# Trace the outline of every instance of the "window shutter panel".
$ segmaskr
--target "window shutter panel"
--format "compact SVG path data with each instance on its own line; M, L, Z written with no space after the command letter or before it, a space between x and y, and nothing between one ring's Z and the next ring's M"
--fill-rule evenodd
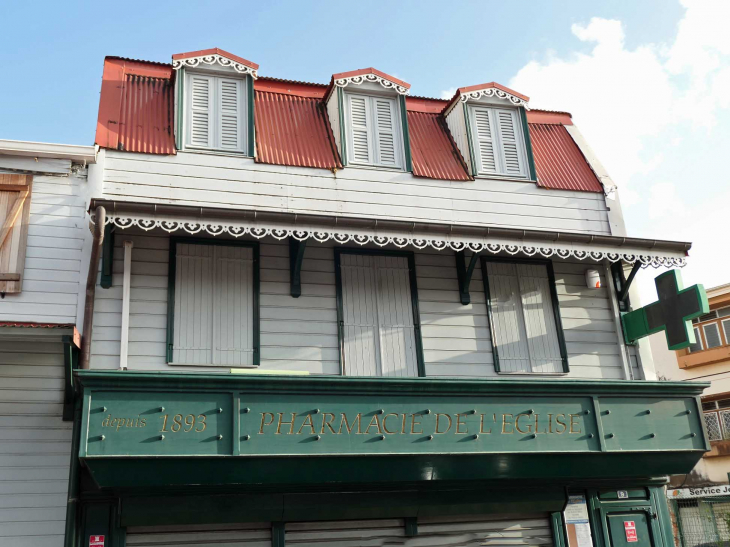
M224 150L239 151L243 151L242 127L243 89L243 81L230 79L219 78L218 83L219 91L218 95L219 139L218 147Z
M377 314L377 288L373 256L350 254L341 254L340 259L341 283L343 311L343 319L344 373L349 376L377 376L380 369L380 356Z
M213 246L178 243L176 249L174 328L172 363L205 365L211 363L212 336L213 284Z
M519 120L517 112L512 110L503 110L499 109L494 111L498 123L503 165L503 173L512 176L526 176L526 168L524 158L522 152L522 145L518 140L520 135L518 126Z
M372 145L370 135L370 118L369 114L370 106L367 97L348 95L350 121L351 161L355 163L372 163L373 159Z
M375 97L373 99L375 114L375 125L377 152L377 156L376 164L387 166L399 166L400 162L396 137L396 119L395 121L396 108L395 101L391 99Z
M700 335L699 328L695 327L693 328L695 339L695 343L689 346L689 353L701 351L703 349Z
M516 264L517 268L527 340L533 372L544 373L563 372L562 358L558 338L548 274L546 266L540 265Z
M381 372L382 376L418 377L418 369L415 333L410 285L410 277L407 258L398 256L376 256L378 293L378 314L381 354Z
M712 323L703 326L706 344L706 349L717 347L722 345L719 330L717 323Z
M522 300L520 286L517 274L517 265L508 263L487 262L487 271L490 297L492 342L498 353L500 372L531 372L530 357L526 339L526 333L524 320L522 312Z
M214 246L215 278L215 305L213 309L213 364L230 366L253 365L253 249L249 247L227 246Z
M4 189L0 191L0 292L11 294L21 292L25 259L31 201L32 181L32 175L0 174L0 182Z
M191 74L190 81L189 140L191 145L200 147L213 148L213 79L209 77Z
M497 173L497 164L495 154L494 136L492 115L490 110L485 108L473 108L474 132L476 136L476 148L479 158L479 167L478 171L481 173Z

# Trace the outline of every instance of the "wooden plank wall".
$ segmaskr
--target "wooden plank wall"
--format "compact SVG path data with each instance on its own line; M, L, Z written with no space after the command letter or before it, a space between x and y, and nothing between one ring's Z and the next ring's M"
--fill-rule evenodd
M72 423L61 421L64 377L62 342L20 342L2 341L0 345L0 545L31 547L57 547L63 544L72 433Z
M297 299L290 297L288 247L286 243L268 239L261 246L261 366L266 369L305 370L315 374L339 374L335 277L332 244L307 244L302 269L302 296ZM134 242L131 283L129 368L133 370L170 370L165 361L167 302L168 236L126 231L116 237L113 287L107 290L97 287L92 348L92 368L113 369L119 366L121 311L122 257L121 246L124 238ZM459 301L454 253L429 250L415 253L426 372L430 376L486 377L495 375L481 272L478 266L471 282L471 304L464 306ZM572 377L617 379L622 377L621 359L607 289L589 289L585 287L584 272L589 265L576 261L554 261L555 275ZM195 370L181 367L175 370ZM207 368L199 370L229 370Z
M501 180L447 181L419 178L400 171L357 168L346 168L334 174L326 170L258 164L251 159L193 153L180 153L175 156L159 156L109 151L105 154L103 197L116 200L141 201L203 207L217 207L310 214L337 215L364 218L378 217L397 220L465 224L606 234L610 234L606 206L603 194L539 189L534 183Z
M79 174L64 176L35 175L33 178L25 266L21 293L9 294L0 300L0 320L63 323L76 323L80 271L89 265L81 265L81 252L88 229L85 211L85 201L81 194L86 181L86 175L84 170Z

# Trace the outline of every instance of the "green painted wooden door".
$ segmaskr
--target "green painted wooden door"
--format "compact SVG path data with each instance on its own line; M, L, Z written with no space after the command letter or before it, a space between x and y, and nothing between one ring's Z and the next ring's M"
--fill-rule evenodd
M650 515L648 511L641 510L635 511L618 511L607 514L607 519L610 547L654 547L655 543L652 534L650 523Z

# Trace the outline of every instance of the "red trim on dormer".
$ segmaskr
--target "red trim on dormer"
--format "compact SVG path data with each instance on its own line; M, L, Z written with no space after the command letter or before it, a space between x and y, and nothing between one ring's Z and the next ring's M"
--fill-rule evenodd
M172 59L175 60L179 60L197 57L216 55L216 54L249 67L255 70L259 70L259 65L255 63L225 51L219 48L211 48L209 49L201 50L177 54L173 54Z
M459 99L462 94L493 88L506 92L527 102L529 102L529 97L495 82L490 82L488 83L458 88L455 94L448 102L446 106L443 110L444 113L448 112Z
M370 67L352 71L334 74L332 75L332 79L334 80L359 76L367 74L373 74L390 81L407 89L410 89L411 85L408 83L385 73L374 68Z

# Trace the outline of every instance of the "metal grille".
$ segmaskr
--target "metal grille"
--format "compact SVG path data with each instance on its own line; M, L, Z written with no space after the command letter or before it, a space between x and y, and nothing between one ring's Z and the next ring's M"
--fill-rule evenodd
M674 500L671 504L678 537L678 547L728 547L730 543L730 497L721 496L719 497L678 500Z
M722 440L723 436L722 433L718 414L714 412L709 413L705 413L704 416L706 426L709 438L712 441Z

